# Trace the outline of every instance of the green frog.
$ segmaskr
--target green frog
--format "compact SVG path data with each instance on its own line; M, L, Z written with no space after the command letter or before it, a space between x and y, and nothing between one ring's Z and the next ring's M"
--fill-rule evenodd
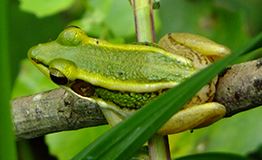
M138 109L159 96L169 89L176 86L183 81L218 59L231 53L231 50L224 46L216 43L202 36L186 33L170 33L161 38L158 45L151 45L145 42L145 45L137 44L115 44L102 40L89 37L79 28L74 26L70 26L60 33L57 39L53 41L32 47L28 52L28 56L35 66L56 84L76 95L82 98L87 99L98 104L106 117L110 125L113 126L131 115ZM220 103L212 102L216 89L217 76L210 83L206 85L177 113L168 120L157 133L161 135L171 134L193 129L207 126L221 119L226 114L226 108Z

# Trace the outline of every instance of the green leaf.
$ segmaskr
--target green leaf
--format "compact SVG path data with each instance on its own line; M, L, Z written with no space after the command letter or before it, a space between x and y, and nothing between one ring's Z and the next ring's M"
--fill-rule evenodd
M132 14L132 8L128 2L129 1L117 0L97 0L95 1L88 1L88 5L86 6L86 10L81 19L73 21L70 25L74 25L78 26L83 30L89 35L102 38L103 39L108 39L112 38L109 36L116 37L125 37L133 36L134 34L134 18Z
M230 160L228 159L233 160L251 160L251 159L246 157L234 154L226 153L202 153L204 154L199 154L191 155L179 158L173 159L176 160Z
M219 1L216 3L212 2L214 1L205 0L201 1L165 1L161 2L161 8L159 12L162 23L162 27L159 34L163 35L167 33L178 32L185 32L197 34L201 35L217 42L218 43L225 45L234 51L247 42L249 39L248 35L245 30L241 26L246 26L246 22L247 23L243 17L244 14L246 14L243 9L236 8L232 9L231 6L225 5ZM252 8L255 10L262 10L258 7L262 5L256 4L258 8ZM246 27L251 27L250 25ZM162 37L161 35L157 37Z
M22 9L24 11L35 14L38 18L42 18L48 16L58 13L67 9L73 4L74 0L20 0L20 9Z
M252 60L258 59L262 57L262 48L258 48L258 49L252 51L239 57L236 59L230 64L233 64L231 65L236 64Z
M11 115L10 111L11 111L10 105L11 89L11 76L9 48L9 40L8 36L9 32L8 19L9 18L7 5L8 6L9 1L5 0L1 1L0 10L0 63L1 72L0 79L0 89L1 93L0 100L0 133L1 131L0 138L0 159L7 159L14 160L18 158L16 152L16 147L13 128Z
M152 137L157 130L194 95L200 88L211 80L215 76L220 72L235 58L240 55L253 49L256 45L261 44L262 38L262 33L261 33L239 50L224 58L216 62L197 74L188 79L176 87L167 91L167 92L151 103L148 104L144 107L139 110L133 115L127 119L123 121L95 141L76 156L72 159L126 159L132 156L135 151L145 143L148 139ZM174 101L174 96L176 98Z
M132 8L128 2L127 0L126 1L120 0L114 0L112 4L111 8L105 20L105 22L108 27L116 37L126 37L134 35L135 31L134 18L132 14L129 14L133 12Z

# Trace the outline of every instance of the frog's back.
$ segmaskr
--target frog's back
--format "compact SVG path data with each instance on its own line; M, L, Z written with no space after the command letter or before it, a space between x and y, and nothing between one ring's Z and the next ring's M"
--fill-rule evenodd
M101 75L106 77L123 81L142 81L146 83L155 82L171 81L175 81L180 82L192 75L195 70L191 63L182 59L175 59L166 55L156 52L148 50L135 50L131 51L122 49L123 50L119 50L112 48L106 48L87 46L89 47L83 48L83 52L85 57L77 58L77 61L81 61L79 68L83 68L87 69L89 73L101 74Z

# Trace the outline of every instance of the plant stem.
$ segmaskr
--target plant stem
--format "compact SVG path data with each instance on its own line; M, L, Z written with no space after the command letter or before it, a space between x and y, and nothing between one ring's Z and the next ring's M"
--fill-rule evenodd
M146 42L144 41L151 42L156 42L154 24L152 11L152 7L151 0L131 0L131 2L134 12L135 24L136 30L136 34L137 42Z
M171 160L169 146L168 137L166 134L165 136L159 135L155 135L148 141L148 145L149 149L150 160Z
M131 2L134 12L136 30L136 34L137 42L156 42L154 24L152 10L152 1L150 0L131 0ZM154 135L149 141L148 143L149 149L150 160L171 160L169 146L168 140L168 136Z

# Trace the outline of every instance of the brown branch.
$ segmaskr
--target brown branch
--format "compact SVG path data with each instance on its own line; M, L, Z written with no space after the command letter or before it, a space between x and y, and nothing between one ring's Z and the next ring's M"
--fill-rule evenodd
M218 83L217 84L217 88L216 95L214 100L225 105L227 109L227 113L226 113L225 117L229 117L237 113L257 107L262 105L262 99L261 101L262 93L262 59L252 61L243 63L229 67L222 73L220 74Z
M33 95L27 97L23 97L12 100L12 109L14 128L17 139L28 139L38 137L50 133L68 130L74 130L82 128L107 124L106 120L99 108L98 105L91 103L87 100L84 100L62 89L57 89ZM217 88L217 93L214 100L225 105L227 110L226 118L242 111L251 109L262 105L261 95L262 93L262 59L257 60L235 65L226 69L219 77Z
M99 108L97 104L94 104L86 100L80 98L60 88L61 89L57 89L41 93L15 99L11 101L14 128L17 139L28 139L38 137L50 133L62 131L67 130L74 130L82 128L96 126L100 125L107 124L107 122L104 116Z

